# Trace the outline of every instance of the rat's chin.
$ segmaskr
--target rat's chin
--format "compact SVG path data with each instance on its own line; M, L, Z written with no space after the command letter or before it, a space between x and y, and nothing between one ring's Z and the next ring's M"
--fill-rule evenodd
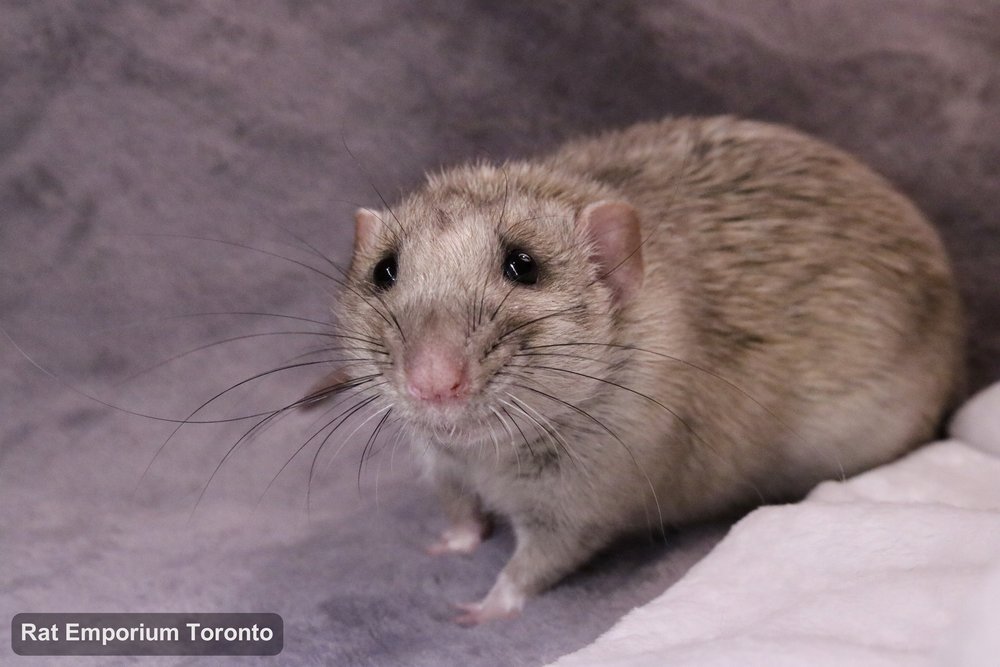
M479 417L478 412L466 400L432 404L420 403L409 406L408 415L410 427L435 440L442 443L454 442L460 444L489 438L488 428L484 425L485 417Z

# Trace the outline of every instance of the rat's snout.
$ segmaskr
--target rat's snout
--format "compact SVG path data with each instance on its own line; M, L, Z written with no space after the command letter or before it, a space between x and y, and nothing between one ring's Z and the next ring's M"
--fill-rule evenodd
M468 395L470 386L468 365L465 352L461 347L442 339L429 336L422 341L408 354L404 365L406 388L410 395L419 400L431 403L441 403L461 399Z

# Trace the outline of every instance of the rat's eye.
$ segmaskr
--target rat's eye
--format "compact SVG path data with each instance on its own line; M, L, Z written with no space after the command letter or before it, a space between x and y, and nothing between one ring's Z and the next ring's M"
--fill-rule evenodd
M538 277L538 268L533 258L527 253L521 250L516 249L509 251L504 260L503 266L504 276L511 281L527 285L536 284Z
M397 268L397 262L395 254L390 254L378 262L375 266L372 273L372 280L376 287L383 290L388 289L393 286L396 280Z

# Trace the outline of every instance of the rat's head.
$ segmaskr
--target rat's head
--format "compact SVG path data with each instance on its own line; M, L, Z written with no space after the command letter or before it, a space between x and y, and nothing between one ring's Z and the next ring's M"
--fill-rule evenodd
M595 384L585 376L607 377L615 336L616 324L641 285L643 276L639 221L634 208L589 184L556 179L535 167L512 164L503 169L486 166L467 167L432 177L425 187L390 209L357 211L353 257L336 315L342 335L356 337L363 351L347 367L346 377L378 376L380 394L407 427L453 446L487 441L502 423L508 434L519 423L543 426L545 417L565 412L594 394Z

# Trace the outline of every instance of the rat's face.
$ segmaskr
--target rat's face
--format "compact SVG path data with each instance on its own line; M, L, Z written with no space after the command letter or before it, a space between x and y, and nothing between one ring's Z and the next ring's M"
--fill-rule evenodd
M595 382L586 379L607 377L614 355L601 345L614 343L614 322L623 303L641 280L642 261L638 257L638 224L631 207L614 201L577 210L563 203L526 194L494 170L478 168L499 181L493 193L465 193L432 186L387 211L358 211L354 256L337 314L341 334L359 338L358 359L345 366L347 377L373 377L385 407L406 426L444 445L463 446L509 440L528 442L545 436L548 423L593 396ZM616 281L603 275L615 267Z

